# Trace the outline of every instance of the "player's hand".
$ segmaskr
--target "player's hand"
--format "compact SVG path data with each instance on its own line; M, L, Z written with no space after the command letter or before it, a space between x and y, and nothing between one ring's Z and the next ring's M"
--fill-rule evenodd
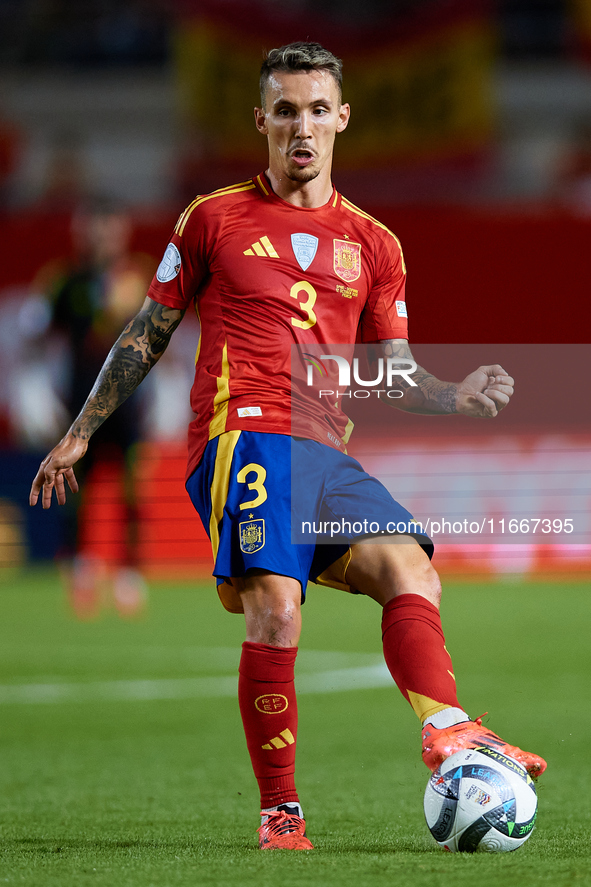
M456 406L457 412L463 415L480 418L495 417L508 403L514 391L514 380L499 364L489 366L483 366L466 377L463 382L458 385L458 394Z
M48 455L42 462L32 485L29 498L29 505L36 506L40 493L42 493L42 508L47 509L51 506L53 489L55 489L58 504L63 505L66 501L66 482L73 493L78 492L79 488L72 466L86 453L88 442L80 439L68 432L62 440Z

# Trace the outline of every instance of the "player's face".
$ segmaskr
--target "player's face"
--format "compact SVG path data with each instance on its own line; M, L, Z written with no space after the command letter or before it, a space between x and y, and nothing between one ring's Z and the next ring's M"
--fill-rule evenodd
M291 72L274 72L269 80L265 96L265 108L255 108L255 121L259 131L268 136L271 172L280 177L285 177L295 183L305 183L313 180L324 170L330 172L335 135L346 128L349 117L349 105L341 105L338 85L328 70Z

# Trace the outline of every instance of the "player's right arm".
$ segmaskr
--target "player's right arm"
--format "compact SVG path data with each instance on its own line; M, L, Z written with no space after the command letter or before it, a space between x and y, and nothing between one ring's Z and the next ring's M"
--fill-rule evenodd
M29 505L36 505L41 492L43 508L50 508L54 487L58 503L63 505L66 499L65 486L66 481L72 492L78 492L78 487L73 466L85 453L91 436L100 426L134 391L163 354L174 331L184 315L184 310L166 306L148 297L137 315L130 321L109 353L90 394L82 410L64 437L42 462L32 485L29 500Z

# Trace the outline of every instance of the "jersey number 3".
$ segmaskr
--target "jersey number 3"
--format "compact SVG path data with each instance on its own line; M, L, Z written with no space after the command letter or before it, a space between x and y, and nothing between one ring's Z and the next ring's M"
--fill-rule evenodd
M300 307L306 315L306 319L302 320L291 316L291 322L293 326L306 330L315 325L317 320L313 308L317 298L317 294L313 286L306 281L301 281L296 283L291 287L290 296L295 299L300 300L300 293L304 293L307 297L305 301L300 302Z
M240 470L237 475L237 481L240 483L246 483L247 477L253 473L256 475L255 479L247 483L248 488L250 490L256 491L257 497L247 502L240 503L239 508L241 510L257 507L266 501L268 497L267 491L264 486L264 482L266 478L266 469L262 466L256 463L249 463Z

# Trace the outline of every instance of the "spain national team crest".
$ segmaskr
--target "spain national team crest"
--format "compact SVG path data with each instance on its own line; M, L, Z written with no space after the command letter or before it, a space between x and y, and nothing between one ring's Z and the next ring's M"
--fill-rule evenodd
M240 522L239 526L240 536L240 549L245 553L251 554L261 549L265 543L265 532L264 519L251 519L247 521Z
M334 271L340 278L346 282L351 282L356 280L360 277L361 271L361 244L351 242L344 240L334 239Z

